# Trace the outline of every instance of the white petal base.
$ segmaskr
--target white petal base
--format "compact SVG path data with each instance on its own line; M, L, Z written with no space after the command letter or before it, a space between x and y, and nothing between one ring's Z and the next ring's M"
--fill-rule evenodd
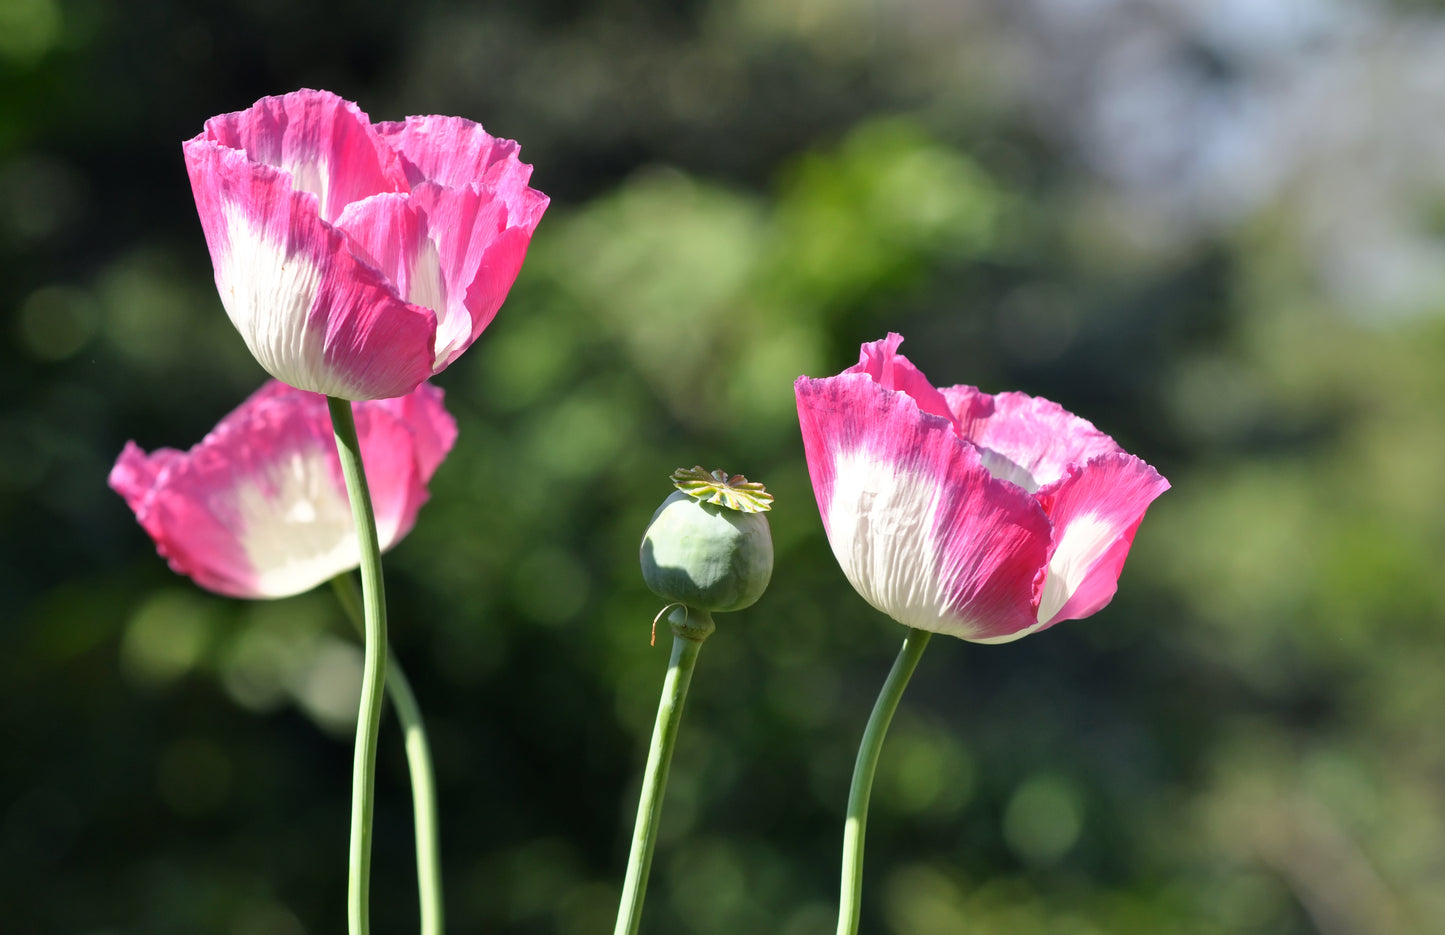
M933 571L939 552L930 523L937 510L938 486L933 478L897 470L898 466L873 459L861 452L839 454L835 461L835 480L827 525L833 550L847 578L869 604L906 625L935 628L946 602L947 584Z
M235 505L243 525L241 545L257 574L256 590L271 595L297 594L358 565L359 549L347 494L333 480L333 466L325 451L295 452L277 462L265 478L247 479L237 487ZM378 517L378 535L383 549L389 546L396 536L395 523L383 529L384 518Z
M1089 513L1077 516L1068 523L1050 561L1039 606L1038 619L1041 625L1051 620L1061 609L1078 588L1094 565L1118 538L1121 529L1096 514Z
M326 373L321 335L315 333L307 325L321 285L321 269L299 253L288 255L285 244L274 241L251 221L240 206L231 205L224 210L229 249L217 269L217 282L224 308L253 355L267 372L290 385L309 390L325 384L316 378Z

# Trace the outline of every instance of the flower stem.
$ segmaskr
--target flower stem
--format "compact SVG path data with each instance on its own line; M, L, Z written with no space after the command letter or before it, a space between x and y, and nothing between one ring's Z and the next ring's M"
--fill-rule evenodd
M709 612L679 606L669 617L673 624L674 640L671 657L664 683L641 791L636 821L614 935L637 935L641 914L661 813L669 767L694 666L703 641L715 628Z
M436 788L429 744L421 711L407 677L393 651L388 648L385 687L402 729L412 789L419 895L421 935L443 935L444 921ZM363 605L356 581L349 573L332 578L332 585L345 612L359 631L364 633Z
M369 901L375 765L386 665L387 630L380 552L373 510L366 480L350 401L327 397L333 429L358 538L363 597L364 637L364 669L354 753L348 870L348 932L352 935L369 935Z
M929 631L910 628L897 658L881 690L866 726L860 746L851 783L844 833L838 929L836 935L857 935L860 917L863 855L867 813L873 780L883 741L902 695L931 636Z

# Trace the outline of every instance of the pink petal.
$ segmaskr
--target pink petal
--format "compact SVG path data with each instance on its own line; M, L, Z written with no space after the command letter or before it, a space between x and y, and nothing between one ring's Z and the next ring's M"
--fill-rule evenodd
M236 597L277 597L299 593L357 565L359 552L324 397L270 382L229 415L203 441L186 453L164 450L148 458L132 443L126 446L111 475L111 486L122 494L173 569L194 578L203 587ZM410 530L427 495L424 483L455 439L455 429L435 388L427 386L402 399L357 403L354 409L382 547L390 547Z
M402 397L377 401L377 405L390 412L395 419L408 426L411 432L414 455L422 482L428 482L453 446L458 434L456 421L444 407L444 393L441 388L425 382L414 392Z
M353 407L364 465L370 490L380 547L385 551L412 529L419 510L429 497L416 455L414 431L377 401L370 405ZM344 478L339 475L339 459L328 459L328 466L334 462L344 492ZM360 562L358 558L347 567L353 567ZM349 536L353 549L355 540ZM349 505L350 498L342 498Z
M170 449L161 449L148 457L134 442L128 442L108 477L109 486L120 494L136 515L137 520L156 543L157 551L175 572L189 576L206 589L231 596L250 597L254 573L232 530L227 517L219 516L196 499L176 495L168 486L172 478L187 455Z
M890 332L885 339L862 345L859 363L847 369L844 373L867 373L878 385L907 394L923 412L939 416L952 423L954 418L945 398L911 362L897 351L903 340L902 336Z
M215 117L183 147L224 306L255 356L269 373L297 387L355 400L402 395L457 358L492 320L514 280L548 199L528 185L532 168L520 161L515 142L493 138L474 122L454 117L419 117L373 127L359 107L328 92L304 90L261 100L249 109Z
M439 314L436 367L439 372L470 346L496 315L520 269L532 235L550 199L528 185L533 167L520 161L517 143L492 137L478 124L460 117L416 116L401 122L379 124L375 129L401 154L413 192L413 203L427 216L429 235L437 250L439 276L444 282L445 307L432 306Z
M521 227L510 227L498 235L486 247L466 295L466 304L472 315L471 335L459 347L453 344L452 359L466 349L492 321L503 303L523 264L530 242L530 231Z
M869 603L903 624L981 642L1011 639L1035 624L1036 597L1049 547L1049 523L1038 503L1017 486L994 479L983 466L976 450L959 438L950 419L921 410L914 392L933 402L918 382L922 375L893 355L894 335L861 365L838 377L818 380L803 377L795 383L806 457L830 543L846 577ZM876 373L899 390L879 384Z
M444 369L474 341L495 316L521 267L530 239L530 228L511 227L507 204L489 191L472 188L450 189L422 181L410 195L384 194L351 205L337 223L353 237L353 248L385 274L407 302L430 309L438 316L433 371Z
M214 265L217 286L225 309L257 360L273 376L299 388L350 399L375 398L407 394L432 373L435 316L429 309L401 301L395 286L372 263L357 259L345 234L315 216L314 198L291 190L286 176L274 169L247 161L241 154L200 138L186 142L183 148L197 206Z
M491 321L510 288L520 266L507 270L482 272L489 248L507 232L508 212L506 203L487 190L480 191L470 187L451 189L427 182L416 185L412 201L425 218L432 244L432 274L438 279L436 290L445 298L438 311L437 358L435 366L438 371L457 358ZM478 278L495 283L500 291L495 305L476 302L469 292ZM522 243L523 256L529 239L524 237Z
M971 386L960 385L943 389L942 393L963 437L997 456L993 459L986 453L985 461L995 473L1032 491L1063 478L1071 465L1080 465L1096 455L1121 452L1119 446L1091 423L1070 413L1054 402L1016 392L988 395Z
M1051 487L1039 491L1054 524L1055 539L1038 611L1038 630L1063 620L1087 617L1108 605L1116 590L1118 579L1137 530L1150 503L1171 486L1147 463L1124 452L1100 454Z
M423 181L429 181L451 188L474 186L507 191L506 197L526 186L532 171L532 166L520 162L518 143L493 137L475 122L459 117L435 116L412 116L401 122L378 123L374 129L400 155L410 184L414 186Z
M329 222L339 217L348 204L381 192L407 191L404 166L356 105L326 91L302 90L285 95L263 98L247 110L220 115L208 121L200 138L243 153L249 161L273 167L289 174L295 190L316 195L320 217Z
M438 264L435 248L428 234L426 218L414 208L410 194L384 193L350 204L334 225L348 234L350 248L355 256L377 269L405 302L431 310L439 320L445 310L445 288L437 273Z

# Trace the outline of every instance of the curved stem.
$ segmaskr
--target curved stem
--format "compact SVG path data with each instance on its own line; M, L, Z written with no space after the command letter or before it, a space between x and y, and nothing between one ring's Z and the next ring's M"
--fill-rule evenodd
M839 912L838 935L857 935L860 915L863 857L867 813L873 780L883 741L902 695L931 636L931 632L910 628L897 658L881 690L866 726L860 746L851 783L844 833Z
M375 765L383 689L386 678L386 617L379 542L350 401L327 397L333 429L358 538L364 609L364 668L353 767L348 876L348 930L351 935L369 935L369 900Z
M714 627L708 612L681 607L674 614L683 613L684 623L674 625L674 644L664 684L644 775L636 821L614 935L636 935L640 924L641 913L659 824L669 767L694 666L703 641Z
M413 797L415 843L417 858L421 935L443 935L444 921L436 788L428 739L422 715L409 681L394 653L388 648L385 687L402 729ZM357 584L351 574L341 574L332 579L333 587L344 610L359 632L364 633L363 605Z

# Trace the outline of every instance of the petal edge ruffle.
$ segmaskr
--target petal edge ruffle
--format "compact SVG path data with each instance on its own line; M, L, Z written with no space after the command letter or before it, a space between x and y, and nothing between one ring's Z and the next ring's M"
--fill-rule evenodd
M373 128L366 114L357 105L329 92L304 89L286 95L263 97L248 109L211 117L198 139L205 139L242 154L250 160L288 173L297 192L309 192L317 197L320 218L333 223L347 205L377 193L408 190L403 163Z

